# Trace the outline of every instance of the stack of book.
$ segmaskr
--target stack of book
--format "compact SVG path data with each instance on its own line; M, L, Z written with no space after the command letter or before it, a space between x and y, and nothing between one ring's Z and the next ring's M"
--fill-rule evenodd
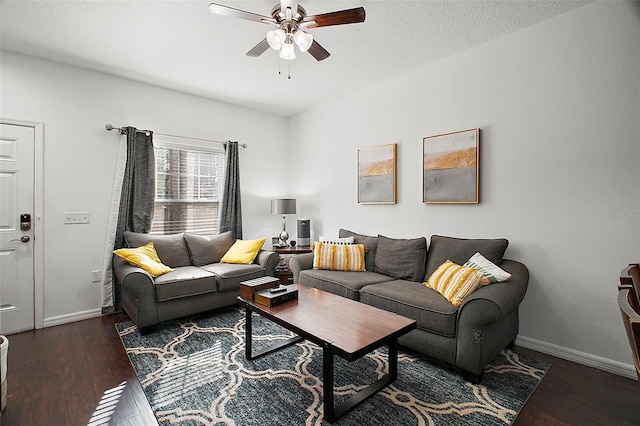
M239 292L241 297L246 300L253 301L254 299L255 293L278 286L279 279L274 277L268 276L257 278L251 280L240 282L240 288Z
M298 299L298 290L294 288L286 286L278 286L270 289L258 291L254 295L254 302L262 304L271 307L276 306L289 301Z

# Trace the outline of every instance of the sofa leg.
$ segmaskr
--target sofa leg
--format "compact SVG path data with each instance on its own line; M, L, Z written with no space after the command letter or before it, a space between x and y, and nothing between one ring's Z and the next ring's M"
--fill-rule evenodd
M472 373L464 370L463 369L462 374L463 379L473 384L479 384L482 379L482 373L478 374Z
M516 343L516 339L513 339L513 340L508 343L510 344L507 344L506 349L512 350L515 349Z
M154 326L149 326L145 327L139 328L139 331L141 335L145 335L149 334L154 331Z

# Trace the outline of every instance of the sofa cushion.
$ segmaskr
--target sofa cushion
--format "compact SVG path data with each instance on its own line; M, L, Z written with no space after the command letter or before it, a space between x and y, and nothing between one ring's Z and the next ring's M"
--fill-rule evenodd
M125 248L114 250L113 253L118 256L126 260L130 264L141 268L148 272L152 277L156 277L172 271L173 269L161 263L156 251L152 242L151 242L143 246L135 248Z
M185 233L184 236L191 258L192 266L201 266L220 262L225 253L230 249L234 242L233 231L228 231L217 235L201 235L189 233Z
M422 281L426 281L433 271L448 259L458 264L463 264L473 256L477 252L479 252L490 261L498 265L501 261L509 243L507 239L465 239L433 235L430 241L425 277Z
M218 291L224 291L239 290L240 282L265 276L265 269L261 266L257 264L252 264L248 265L244 264L218 263L202 266L203 269L216 275L217 277Z
M361 272L365 270L365 262L364 264L365 253L364 244L335 244L319 242L315 244L313 251L314 255L313 268L317 269Z
M298 283L307 286L316 288L354 300L359 300L359 290L367 285L391 281L390 277L372 272L331 271L312 269L308 269L300 272Z
M480 285L483 274L475 268L459 265L448 260L435 270L424 284L429 288L434 290L444 297L455 306L460 306L464 298L476 290Z
M267 238L261 238L263 239L251 240L245 240L237 239L225 254L220 261L224 263L243 264L252 264Z
M394 239L386 237L382 235L378 235L378 240L374 271L378 273L390 276L399 279L404 279L421 282L424 281L426 259L427 253L426 239L423 237L412 239Z
M365 270L372 272L374 271L376 251L377 251L378 238L373 236L369 236L355 233L351 231L343 229L339 229L339 237L341 238L354 237L354 242L358 244L364 244L366 250L365 253Z
M176 269L155 279L154 284L156 292L156 298L159 302L191 296L215 292L217 289L217 281L215 275L198 267L190 266L176 268Z
M417 320L417 328L425 330L447 337L455 337L458 309L437 293L427 288L421 283L405 280L397 280L378 284L368 285L360 290L360 301L375 307Z
M128 247L140 247L152 241L159 258L161 262L170 267L175 268L185 266L191 266L188 250L184 240L183 233L167 235L155 235L125 231L124 236Z

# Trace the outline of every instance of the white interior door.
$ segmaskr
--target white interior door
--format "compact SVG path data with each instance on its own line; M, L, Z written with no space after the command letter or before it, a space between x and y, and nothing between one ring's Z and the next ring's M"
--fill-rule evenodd
M16 125L0 124L0 304L0 334L8 334L33 329L35 325L34 312L35 308L34 251L34 234L35 216L34 206L35 132L33 127Z

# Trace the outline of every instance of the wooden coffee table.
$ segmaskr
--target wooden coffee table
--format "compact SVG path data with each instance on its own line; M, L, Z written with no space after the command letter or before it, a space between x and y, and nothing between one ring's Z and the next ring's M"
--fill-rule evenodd
M323 348L323 356L324 420L332 423L383 388L397 379L397 338L415 328L417 321L349 299L316 289L300 285L292 285L299 290L299 298L274 307L269 307L238 297L238 301L245 309L246 322L245 333L245 354L247 359L254 359L304 339L310 340ZM334 406L334 365L333 356L337 355L351 362L384 345L388 345L389 370L387 374L337 406ZM287 340L256 352L252 352L252 311L291 331L298 335Z

